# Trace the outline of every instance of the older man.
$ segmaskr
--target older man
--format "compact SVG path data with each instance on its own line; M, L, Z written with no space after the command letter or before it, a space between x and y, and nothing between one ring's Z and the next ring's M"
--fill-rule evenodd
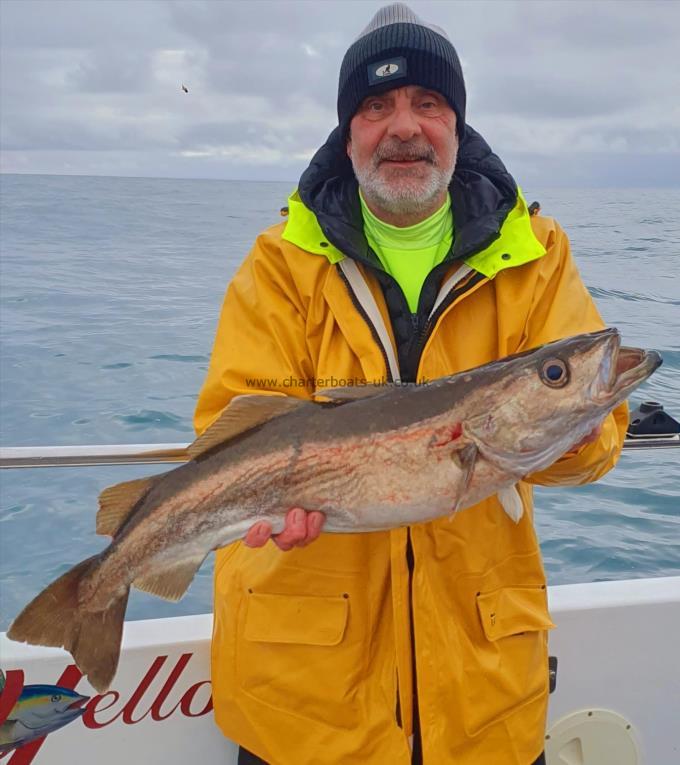
M530 216L513 178L465 119L465 88L457 54L443 31L422 21L403 4L383 8L346 53L341 69L338 102L339 125L315 156L289 201L289 219L263 233L228 288L208 375L197 406L196 428L204 431L236 394L252 393L254 385L304 398L340 379L417 381L454 373L564 336L602 328L602 322L578 274L564 233L552 219ZM541 762L548 688L545 577L532 521L531 484L577 484L597 479L615 464L623 438L627 414L622 406L599 429L544 472L527 477L518 487L526 513L517 525L508 518L495 496L449 519L392 531L360 535L320 534L324 517L312 508L291 508L285 530L269 544L272 529L261 523L250 529L245 541L218 552L215 570L215 617L212 654L214 714L225 735L242 745L239 762L284 765L376 764L528 765Z

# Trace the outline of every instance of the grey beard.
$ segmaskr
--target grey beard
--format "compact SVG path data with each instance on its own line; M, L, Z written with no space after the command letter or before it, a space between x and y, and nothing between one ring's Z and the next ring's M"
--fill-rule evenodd
M427 179L416 177L409 177L408 170L399 178L398 183L391 183L379 175L378 168L380 159L375 156L370 166L360 169L352 162L354 172L365 199L372 201L379 207L393 214L416 214L426 211L439 196L448 189L455 169L455 156L451 167L445 169L433 163L430 168Z

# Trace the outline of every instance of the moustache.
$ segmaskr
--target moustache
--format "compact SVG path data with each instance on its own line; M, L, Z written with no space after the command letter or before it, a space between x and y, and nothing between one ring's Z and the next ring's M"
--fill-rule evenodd
M428 144L387 144L379 145L374 154L376 165L383 161L425 161L431 164L436 164L436 156L433 147Z

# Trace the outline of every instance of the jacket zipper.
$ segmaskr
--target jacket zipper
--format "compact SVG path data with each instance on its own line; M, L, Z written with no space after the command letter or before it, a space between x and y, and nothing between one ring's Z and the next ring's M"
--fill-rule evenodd
M410 528L407 528L407 548L406 553L408 577L409 625L411 639L411 666L413 695L412 700L412 717L413 751L422 752L422 748L419 703L417 684L416 641L413 602L413 580L415 565L415 557ZM477 272L461 287L453 287L432 316L428 318L421 328L421 322L418 314L411 314L411 320L414 334L417 338L416 355L414 368L416 380L424 347L435 325L445 310L455 301L471 290L485 278L483 274ZM397 687L397 724L403 726L399 701L399 692Z
M413 371L416 378L425 345L442 314L457 300L470 291L486 278L481 272L475 272L462 287L454 286L450 291L434 313L421 325L421 317L417 314L410 315L415 338L415 344L410 356L413 360Z

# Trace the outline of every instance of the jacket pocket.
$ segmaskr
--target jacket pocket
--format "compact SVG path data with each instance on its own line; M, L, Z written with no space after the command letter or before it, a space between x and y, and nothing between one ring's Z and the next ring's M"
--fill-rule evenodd
M247 593L245 607L237 638L237 678L242 691L258 701L279 710L339 728L349 728L357 725L359 714L357 694L364 671L364 655L361 631L351 629L351 600L350 595L326 596L262 593Z
M251 593L248 598L248 605L244 631L244 638L248 641L263 643L301 644L315 646L334 646L340 643L345 631L348 615L348 598L341 597L290 596L267 594Z
M515 586L477 593L476 602L481 631L477 654L466 668L467 703L465 713L467 735L475 735L488 726L512 714L525 705L547 694L548 678L547 630L555 626L549 617L545 586Z
M477 598L477 608L486 638L490 641L495 641L527 632L550 629L555 626L549 616L547 607L546 590L544 586L526 586L522 587L504 587L488 593L478 593Z

